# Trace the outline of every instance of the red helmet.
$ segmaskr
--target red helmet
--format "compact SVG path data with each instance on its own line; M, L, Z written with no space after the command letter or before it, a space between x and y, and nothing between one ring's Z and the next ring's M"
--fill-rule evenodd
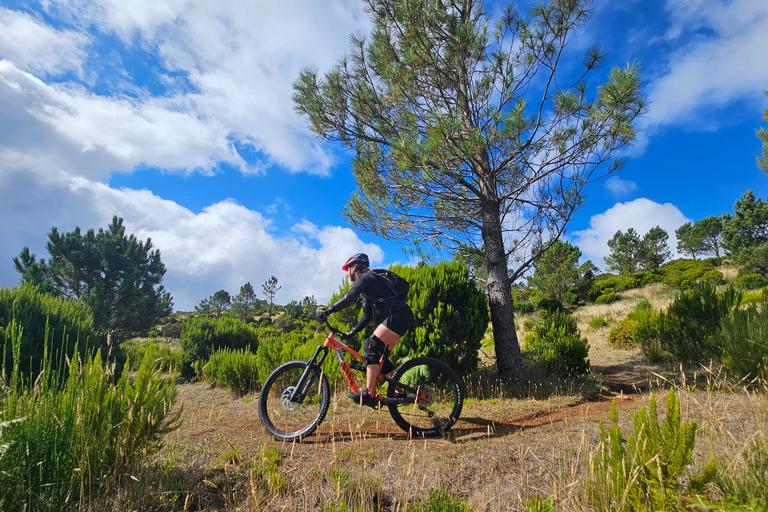
M349 266L355 264L362 264L365 268L369 267L369 259L367 255L363 253L358 253L350 257L349 257L342 267L342 271L347 271Z

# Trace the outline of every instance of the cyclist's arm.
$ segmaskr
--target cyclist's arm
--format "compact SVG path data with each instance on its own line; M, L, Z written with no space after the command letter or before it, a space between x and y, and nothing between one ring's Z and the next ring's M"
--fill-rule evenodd
M340 311L352 305L361 294L365 285L365 281L362 279L358 279L344 296L328 308L328 312L332 313Z
M363 311L362 315L359 320L357 325L350 331L349 335L354 335L361 331L371 320L373 317L373 307L371 303L363 295Z

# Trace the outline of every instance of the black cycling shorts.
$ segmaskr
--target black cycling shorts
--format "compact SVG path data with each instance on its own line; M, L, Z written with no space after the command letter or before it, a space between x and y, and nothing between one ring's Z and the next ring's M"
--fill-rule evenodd
M383 325L396 333L400 336L402 336L414 325L414 316L410 307L406 305L395 311L382 322Z

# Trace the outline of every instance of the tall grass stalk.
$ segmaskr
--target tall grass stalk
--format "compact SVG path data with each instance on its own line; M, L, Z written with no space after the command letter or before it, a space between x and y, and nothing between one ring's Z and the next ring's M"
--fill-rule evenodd
M6 447L0 461L0 511L63 511L85 506L125 476L131 474L146 456L158 447L160 436L178 426L181 412L169 413L177 395L174 381L163 381L155 370L155 362L149 357L145 357L132 383L125 373L115 384L112 366L102 363L100 351L82 358L67 359L68 369L62 364L61 371L53 371L46 334L40 375L34 382L24 381L19 371L18 358L22 341L22 328L13 322L9 339L14 360L12 373L2 380L8 383L1 392L0 419L4 425L0 433L0 444Z

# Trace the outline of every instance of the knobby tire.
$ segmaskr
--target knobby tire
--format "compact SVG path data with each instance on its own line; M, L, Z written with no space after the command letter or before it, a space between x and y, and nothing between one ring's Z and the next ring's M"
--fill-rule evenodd
M311 370L309 390L302 403L292 403L286 398L297 384L308 363L307 361L289 361L276 368L265 381L259 396L259 404L258 409L260 421L270 435L281 441L294 441L302 439L312 434L323 420L328 410L330 402L330 389L327 379L319 367L315 366Z
M464 392L461 379L448 365L439 360L429 357L418 357L407 361L396 370L391 378L413 388L417 388L424 394L414 403L398 403L389 405L389 411L395 423L412 437L432 437L441 435L448 430L458 421L463 405ZM397 387L390 384L387 391L387 399L397 398ZM408 394L409 398L413 396L412 392Z

